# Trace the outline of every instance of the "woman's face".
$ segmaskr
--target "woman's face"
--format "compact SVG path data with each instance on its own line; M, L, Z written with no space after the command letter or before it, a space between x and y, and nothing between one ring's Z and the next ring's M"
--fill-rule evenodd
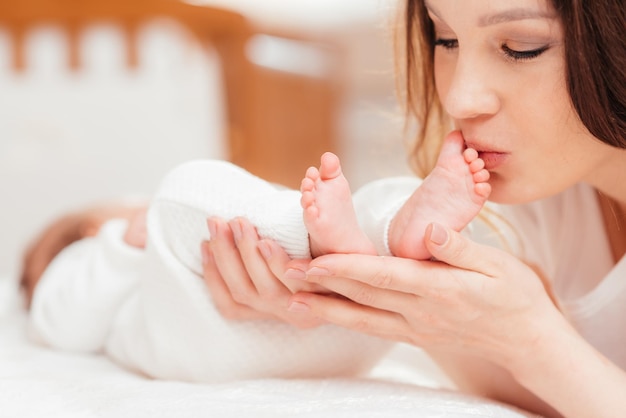
M503 203L522 203L555 194L580 181L586 181L598 186L609 178L614 149L594 139L580 121L573 108L567 91L562 27L556 14L546 0L427 0L426 5L435 28L436 43L434 61L436 87L442 104L464 135L467 145L478 150L491 174L492 200Z

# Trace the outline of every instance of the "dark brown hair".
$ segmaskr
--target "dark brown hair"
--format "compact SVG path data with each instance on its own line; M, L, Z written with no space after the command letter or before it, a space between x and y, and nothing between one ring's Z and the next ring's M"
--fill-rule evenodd
M623 0L551 0L552 6L560 17L564 31L567 86L573 106L581 121L593 136L612 146L626 149L626 35L626 8ZM441 142L442 135L450 126L435 91L433 63L434 47L434 28L428 16L423 0L407 0L405 8L405 28L404 32L406 93L407 111L413 113L420 123L418 135L413 154L419 175L428 170L434 165L433 147L438 154L438 146L429 146Z

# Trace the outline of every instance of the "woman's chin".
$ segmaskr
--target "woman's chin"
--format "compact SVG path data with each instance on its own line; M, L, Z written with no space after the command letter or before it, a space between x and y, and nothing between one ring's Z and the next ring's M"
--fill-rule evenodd
M492 178L489 182L492 189L489 197L489 201L494 203L510 205L515 204L522 204L530 202L536 199L536 197L531 196L526 192L517 189L510 184L497 179Z

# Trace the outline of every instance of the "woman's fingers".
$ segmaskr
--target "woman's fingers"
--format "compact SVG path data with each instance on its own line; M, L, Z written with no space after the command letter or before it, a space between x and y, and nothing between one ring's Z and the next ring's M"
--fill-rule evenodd
M259 238L255 228L249 222L242 218L235 218L228 223L233 235L235 244L238 250L246 272L257 292L264 299L273 302L277 302L281 301L285 302L290 293L281 282L277 280L261 255L258 248L258 244Z
M308 292L312 292L324 294L330 291L317 284L306 281L306 271L311 260L309 259L291 259L282 247L273 240L264 239L257 242L257 246L261 254L274 277L278 278L291 293L296 293L301 291Z
M331 290L336 291L334 282L339 278L348 278L355 282L360 282L373 288L378 289L422 295L430 293L434 289L444 290L450 286L450 275L448 269L442 269L441 263L430 261L421 261L395 257L390 257L355 254L333 254L318 257L311 262L309 268L306 272L307 280L316 283Z
M250 295L256 293L256 289L253 285L236 246L232 232L227 223L220 219L216 218L212 218L207 221L211 236L211 239L208 244L220 275L224 280L234 300L240 303L245 303L245 299Z
M321 276L316 279L323 286L329 291L341 296L361 305L384 310L397 312L410 311L417 308L416 304L419 302L420 296L410 292L400 291L378 287L364 283L359 282L350 278Z
M272 315L259 312L245 305L239 303L234 300L226 283L221 275L214 258L209 242L203 242L202 247L203 275L204 281L208 288L214 304L221 315L228 319L235 320L262 319L273 319Z
M491 249L491 251L485 251L483 246L472 241L455 231L436 223L432 223L427 227L425 237L425 242L428 249L435 258L452 266L458 267L463 269L477 272L494 277L498 275L502 270L501 263L504 257L499 257L500 253Z
M287 265L291 259L277 243L267 240L269 247L264 248L253 225L247 220L243 218L236 218L229 223L238 249L249 277L257 291L256 295L251 295L247 301L251 307L257 310L269 310L276 318L300 328L309 328L319 326L322 321L305 312L295 313L287 311L289 299L294 292L279 279L285 271ZM297 281L295 288L315 288L315 285L301 281ZM271 254L262 254L269 248Z
M484 246L470 241L457 232L432 223L427 230L426 240L429 250L438 261L425 261L406 259L395 257L377 257L356 254L346 255L327 255L319 257L312 261L306 273L307 280L351 298L353 294L349 296L338 291L334 282L338 278L347 278L364 283L374 288L409 293L430 298L455 289L462 281L466 284L476 284L486 276L497 277L502 270L502 264L506 257L501 257L501 252L493 248L486 250Z
M204 277L216 307L221 314L227 318L243 320L250 319L274 319L289 323L300 328L308 328L320 325L322 321L308 313L292 313L287 310L289 298L293 294L274 274L261 254L258 247L259 238L254 227L244 219L235 219L228 223L222 220L213 218L208 221L212 241L203 244L204 270ZM280 269L276 261L275 269Z
M327 295L321 295L313 293L298 293L291 298L289 308L293 313L304 312L309 313L316 317L324 319L336 325L377 337L398 341L411 342L411 330L403 316L397 313L373 308L345 299Z

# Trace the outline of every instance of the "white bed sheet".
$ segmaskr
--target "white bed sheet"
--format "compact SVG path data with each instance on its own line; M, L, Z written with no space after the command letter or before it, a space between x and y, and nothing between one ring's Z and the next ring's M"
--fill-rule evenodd
M397 346L367 378L304 380L268 379L209 385L149 380L120 368L102 356L69 354L34 345L28 340L26 332L27 316L23 309L14 281L0 277L0 418L57 417L69 418L80 417L150 418L167 417L277 417L296 416L305 418L312 417L484 417L518 418L533 416L492 402L460 395L442 387L445 383L436 369L420 358L421 352L406 346Z

